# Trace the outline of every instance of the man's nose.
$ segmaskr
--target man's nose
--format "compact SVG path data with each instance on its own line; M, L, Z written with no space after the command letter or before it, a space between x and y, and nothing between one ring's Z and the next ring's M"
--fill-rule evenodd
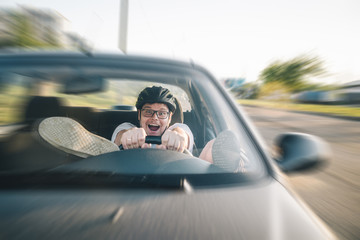
M157 118L158 120L158 115L157 114L159 113L155 112L154 112L152 116L152 118Z

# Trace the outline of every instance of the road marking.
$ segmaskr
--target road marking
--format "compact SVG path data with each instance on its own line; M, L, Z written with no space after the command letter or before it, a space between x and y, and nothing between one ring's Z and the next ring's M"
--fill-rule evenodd
M122 215L124 211L124 207L120 207L122 208L119 208L113 216L112 220L112 224L115 224L119 219Z

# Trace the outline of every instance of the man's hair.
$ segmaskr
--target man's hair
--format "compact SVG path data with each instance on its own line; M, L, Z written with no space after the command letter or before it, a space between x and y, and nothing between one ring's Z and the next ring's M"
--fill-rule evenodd
M167 89L160 86L151 86L153 87L148 87L141 91L138 97L136 104L136 109L141 110L144 104L149 103L149 104L156 103L161 103L166 104L171 112L175 112L176 108L176 101L174 97L171 92Z

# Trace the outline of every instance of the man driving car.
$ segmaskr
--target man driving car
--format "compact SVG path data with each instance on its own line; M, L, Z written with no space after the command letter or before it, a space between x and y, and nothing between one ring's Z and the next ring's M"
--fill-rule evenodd
M153 86L145 88L139 95L136 104L139 123L139 128L131 123L127 122L120 124L113 133L111 141L87 131L82 125L72 119L64 117L51 117L44 120L39 124L39 133L42 138L54 146L64 151L84 158L109 152L118 151L119 147L124 150L138 148L151 148L166 149L174 151L182 152L186 149L192 154L194 142L194 138L190 129L186 124L180 123L176 123L170 126L171 121L176 108L176 99L167 88ZM215 139L209 141L201 152L199 158L209 162L213 164L212 152ZM161 145L153 145L145 142L146 136L161 136Z
M187 149L192 153L193 143L193 134L187 125L182 123L176 123L170 126L171 119L176 109L176 99L167 88L154 86L152 87L148 87L141 91L136 102L137 113L137 117L139 121L139 128L130 123L123 123L118 126L113 133L111 141L124 149L145 148L155 147L161 149L165 149L182 152ZM145 142L146 136L161 136L161 145L153 145Z

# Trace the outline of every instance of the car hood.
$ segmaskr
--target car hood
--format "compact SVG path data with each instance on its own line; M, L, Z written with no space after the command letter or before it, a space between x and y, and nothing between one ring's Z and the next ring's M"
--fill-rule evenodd
M261 184L246 186L219 187L210 189L194 189L189 191L166 189L77 189L1 190L0 195L1 202L0 209L1 227L0 238L5 239L99 239L277 239L333 239L323 226L302 207L287 191L284 187L273 179Z

